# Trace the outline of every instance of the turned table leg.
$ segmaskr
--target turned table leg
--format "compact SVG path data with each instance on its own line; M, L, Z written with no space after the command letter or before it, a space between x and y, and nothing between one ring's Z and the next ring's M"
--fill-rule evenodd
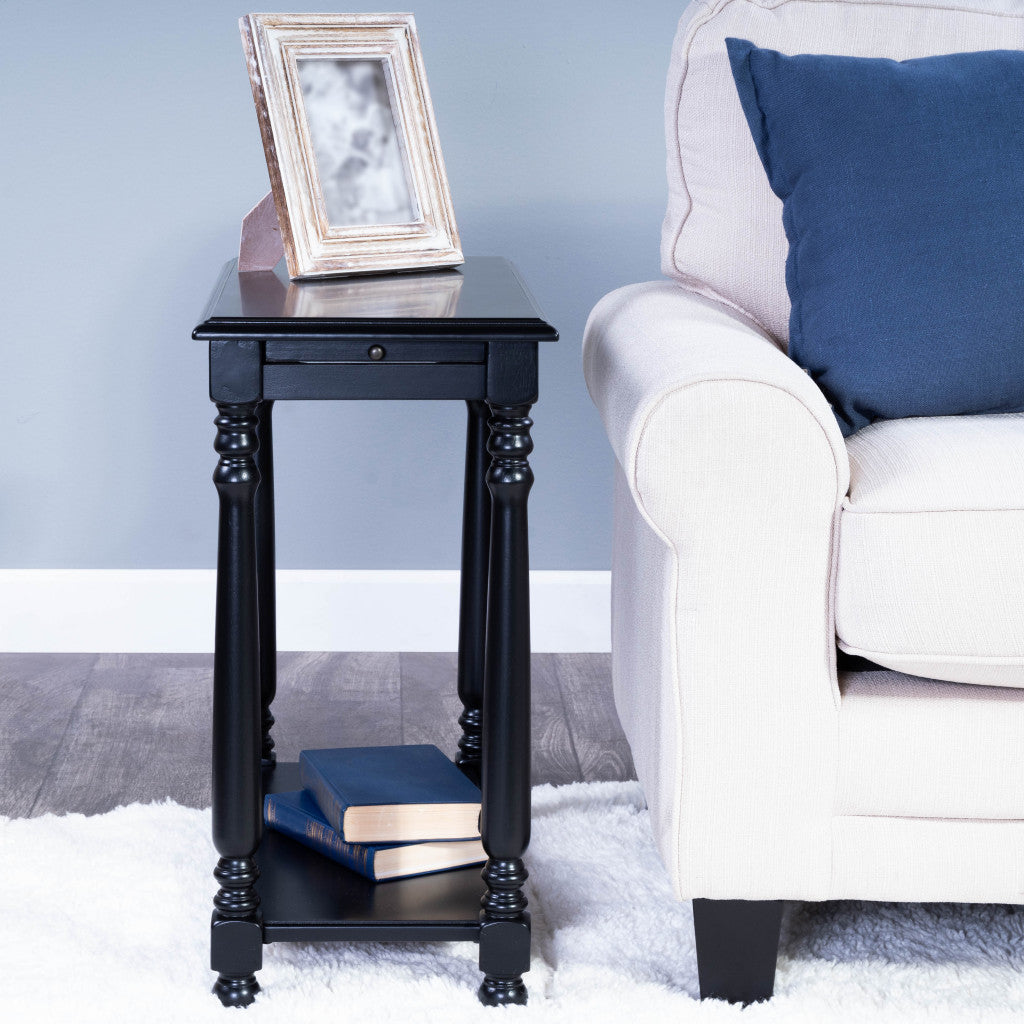
M492 404L488 448L492 461L486 477L492 500L489 588L483 714L482 787L482 840L489 858L482 874L488 888L481 901L480 968L485 976L478 995L484 1004L525 1003L528 997L522 975L530 969L530 923L523 886L528 876L522 858L530 837L530 661L527 499L534 478L527 459L532 449L530 405L505 406Z
M211 968L219 974L213 990L224 1005L244 1006L252 1002L259 987L254 973L262 966L262 930L255 884L259 873L253 857L260 840L262 823L260 770L261 730L259 620L257 603L255 503L259 474L254 456L258 446L256 404L218 404L216 451L221 456L213 477L220 499L214 674L212 803L214 844L221 855L213 875L221 886L214 899L211 933Z
M459 719L462 730L456 762L469 777L480 783L481 738L488 582L488 563L491 523L491 500L486 478L490 460L487 449L488 433L488 410L485 402L467 401L468 414L466 439L457 684L463 711Z
M260 481L254 499L258 601L262 732L261 763L264 768L273 767L276 762L275 745L271 732L275 721L271 708L276 692L277 673L274 492L272 415L274 402L267 400L258 405L258 448L254 456Z

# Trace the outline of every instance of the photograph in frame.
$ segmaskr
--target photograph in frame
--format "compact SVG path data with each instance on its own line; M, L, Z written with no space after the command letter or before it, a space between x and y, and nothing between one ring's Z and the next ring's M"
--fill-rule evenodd
M333 58L305 58L297 61L304 111L312 145L328 223L333 227L369 224L409 223L415 221L418 213L390 97L383 61Z

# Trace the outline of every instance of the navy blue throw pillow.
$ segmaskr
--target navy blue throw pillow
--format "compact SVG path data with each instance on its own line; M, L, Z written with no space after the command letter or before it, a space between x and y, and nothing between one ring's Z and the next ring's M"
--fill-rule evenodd
M790 245L785 277L791 301L790 356L820 384L846 436L876 419L1024 410L1024 52L1008 50L961 53L902 61L822 55L787 56L740 39L727 39L728 54L744 112L772 189L783 201L783 222Z

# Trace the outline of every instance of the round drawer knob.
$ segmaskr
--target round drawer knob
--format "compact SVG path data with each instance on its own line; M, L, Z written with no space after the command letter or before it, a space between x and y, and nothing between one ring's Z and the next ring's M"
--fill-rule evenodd
M377 361L381 360L385 357L386 352L383 346L374 344L370 347L367 354L371 360Z

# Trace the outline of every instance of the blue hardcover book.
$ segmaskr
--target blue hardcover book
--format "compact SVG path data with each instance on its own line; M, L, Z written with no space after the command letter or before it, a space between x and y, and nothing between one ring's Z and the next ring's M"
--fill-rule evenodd
M436 840L476 839L479 835L480 789L434 745L318 749L301 751L299 764L302 785L314 798L331 827L350 843L391 843Z
M481 863L487 859L480 839L449 842L427 842L407 844L356 844L345 842L324 818L312 797L305 790L265 795L264 816L268 827L288 835L349 869L374 881L433 873Z

